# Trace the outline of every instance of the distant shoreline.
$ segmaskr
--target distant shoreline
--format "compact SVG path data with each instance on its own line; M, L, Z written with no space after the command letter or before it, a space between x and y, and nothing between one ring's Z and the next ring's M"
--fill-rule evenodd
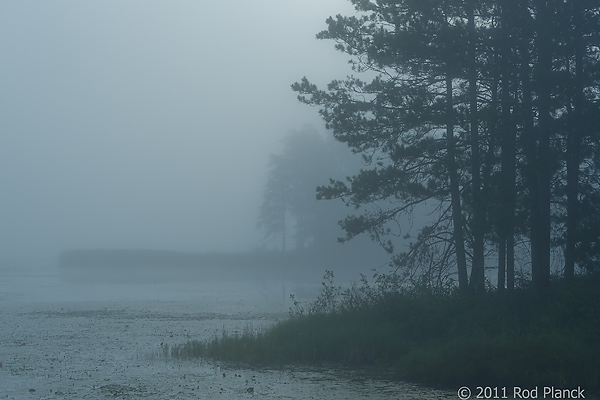
M323 250L310 249L284 252L274 251L253 251L229 253L219 252L196 253L167 250L135 249L78 249L65 251L58 258L57 266L64 276L77 281L94 280L107 280L116 281L120 278L130 281L141 280L182 280L170 273L178 274L184 279L202 280L209 279L230 280L287 279L320 283L325 270L333 270L338 281L358 280L360 272L370 276L372 269L384 263L385 259L381 258L379 264L367 261L373 255L348 248L337 246Z

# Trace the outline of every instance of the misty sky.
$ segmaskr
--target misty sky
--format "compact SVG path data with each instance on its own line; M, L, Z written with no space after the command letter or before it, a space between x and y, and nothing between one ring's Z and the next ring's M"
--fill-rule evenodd
M346 57L333 49L333 43L315 40L315 34L326 27L324 20L332 14L353 12L348 0L125 1L4 1L0 2L0 177L1 197L0 218L0 259L50 257L70 248L156 248L189 251L249 250L258 244L260 235L254 227L269 154L278 151L287 131L309 123L323 130L316 110L300 104L289 85L305 75L319 84L349 74Z

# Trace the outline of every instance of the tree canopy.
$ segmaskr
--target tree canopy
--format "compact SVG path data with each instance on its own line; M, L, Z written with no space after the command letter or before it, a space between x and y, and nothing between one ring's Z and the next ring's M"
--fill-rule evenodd
M514 288L516 263L529 270L534 284L542 294L547 288L553 264L570 280L577 266L590 269L599 259L597 227L600 219L599 130L600 5L592 1L526 0L352 0L356 15L331 17L317 38L335 41L335 48L349 55L354 74L343 79L334 80L323 90L305 78L291 86L301 102L318 107L321 115L336 139L362 155L369 165L350 178L319 188L321 198L341 198L361 211L341 221L348 239L364 233L381 242L392 254L396 270L431 283L456 279L461 290L483 291L486 283L486 270L496 266L498 288ZM389 224L398 223L420 206L429 207L431 217L406 251L394 252L395 238Z

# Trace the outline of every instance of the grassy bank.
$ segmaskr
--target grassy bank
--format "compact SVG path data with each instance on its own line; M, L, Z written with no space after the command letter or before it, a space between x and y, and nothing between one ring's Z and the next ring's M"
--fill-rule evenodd
M321 297L314 303L307 305L296 304L289 319L258 335L247 333L240 336L223 335L208 343L190 342L170 350L175 357L207 357L252 365L331 364L362 368L406 380L446 386L469 385L524 386L547 385L561 387L582 387L592 391L600 389L600 282L597 277L586 277L569 284L558 280L553 284L547 300L542 300L527 286L505 293L490 291L477 296L463 295L455 291L437 292L428 289L390 290L363 284L347 290L333 286L331 281L324 285Z

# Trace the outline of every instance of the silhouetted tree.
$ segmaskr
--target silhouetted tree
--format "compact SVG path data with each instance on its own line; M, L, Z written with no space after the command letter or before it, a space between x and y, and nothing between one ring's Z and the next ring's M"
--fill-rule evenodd
M282 250L287 250L286 239L289 237L294 239L294 248L301 249L314 242L335 241L338 235L337 222L343 214L344 208L342 204L317 202L316 195L317 186L326 182L329 178L344 173L343 165L351 163L348 157L344 157L339 150L345 150L334 142L325 140L313 127L306 126L300 131L292 131L283 139L283 153L271 155L267 182L263 194L263 200L259 211L258 226L264 230L268 238L280 237Z
M480 0L376 1L351 0L357 11L355 16L328 18L328 29L318 34L317 38L335 40L337 49L350 55L354 72L367 77L366 81L353 76L331 82L325 91L305 79L293 85L302 102L320 107L320 112L335 138L363 155L369 167L346 181L336 181L318 191L323 198L341 197L360 211L341 222L348 239L364 232L393 252L390 226L419 206L431 207L436 201L438 210L407 251L393 256L397 266L407 270L420 264L421 272L431 275L431 266L442 272L455 265L460 287L481 291L485 284L486 253L496 248L499 286L513 288L515 272L515 236L529 237L532 279L541 294L549 285L552 245L560 244L556 233L562 212L566 223L565 275L572 276L575 262L585 249L593 249L594 239L583 235L591 226L578 226L578 212L583 205L591 205L599 190L596 184L581 185L596 173L597 144L584 151L581 144L599 138L589 123L598 105L598 39L600 6L593 1L567 2L556 0ZM467 282L467 258L471 261L470 282Z
M410 269L418 265L429 271L432 265L442 270L456 263L460 288L468 287L465 242L471 243L471 273L471 280L476 290L483 289L485 204L482 195L477 75L479 33L475 31L474 5L453 1L423 2L354 2L358 10L369 12L359 17L337 17L328 19L329 30L320 33L317 37L337 40L337 48L355 57L354 68L356 72L376 73L376 77L368 83L353 77L343 81L333 81L324 92L305 79L293 86L305 103L322 106L321 113L337 139L346 143L356 151L365 154L372 167L349 180L348 184L340 182L320 192L327 197L343 197L357 207L368 203L389 201L392 206L387 208L380 207L346 219L342 224L350 238L365 231L392 251L394 246L383 238L390 233L389 224L411 213L416 206L438 202L439 212L431 223L425 225L408 251L393 258L397 266ZM432 254L439 254L438 262L431 263ZM464 209L465 204L470 205L468 214Z
M562 132L566 149L564 164L565 208L565 278L572 279L575 272L575 264L588 265L584 260L591 255L588 251L595 247L593 243L598 243L596 226L599 219L597 207L591 205L598 200L598 164L594 161L597 157L599 133L598 118L598 94L599 70L598 47L600 43L598 32L600 24L597 4L593 1L583 0L561 4L560 14L568 17L563 19L560 27L562 34L557 58L561 62L557 66L561 72L561 98L563 102L557 120Z
M291 196L287 178L285 169L280 168L281 160L281 156L271 155L269 163L268 179L263 192L263 200L260 206L257 226L265 231L265 238L281 237L281 250L285 252L286 248L287 230L286 221L288 210L288 203Z

